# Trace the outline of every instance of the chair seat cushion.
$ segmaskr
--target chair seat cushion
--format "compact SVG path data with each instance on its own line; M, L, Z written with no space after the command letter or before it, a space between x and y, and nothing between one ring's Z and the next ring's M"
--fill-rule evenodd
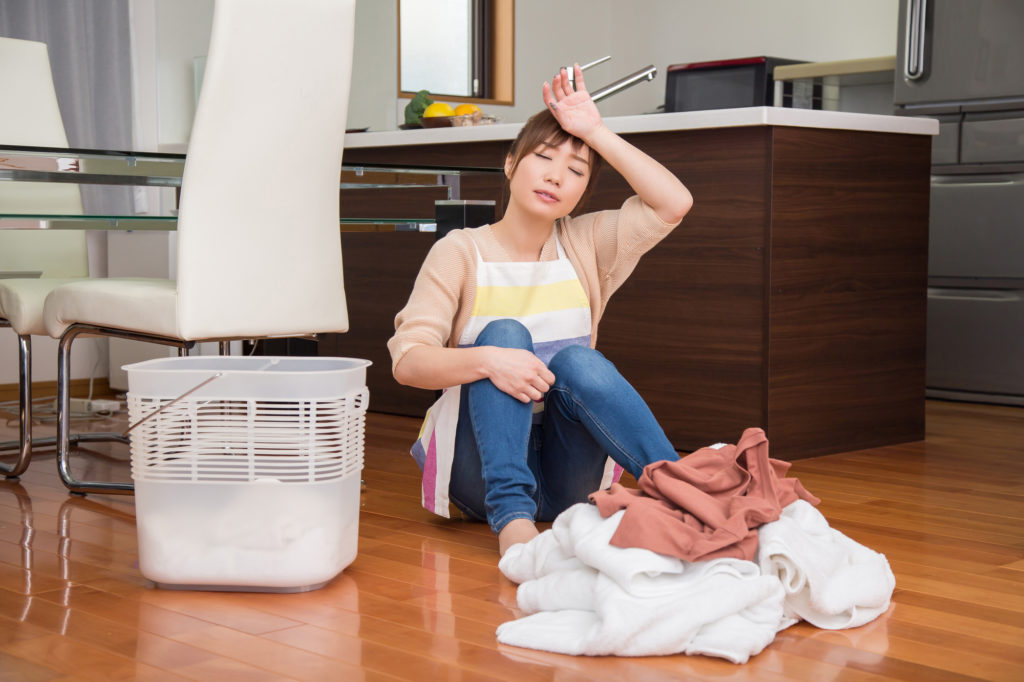
M175 281L151 278L98 278L79 281L55 288L47 297L44 308L44 320L47 332L58 339L70 325L77 323L89 324L169 337L178 338L177 299Z
M85 280L83 278L36 278L32 279L0 279L0 318L7 319L13 330L20 335L47 335L47 330L44 321L44 303L49 293L60 286Z

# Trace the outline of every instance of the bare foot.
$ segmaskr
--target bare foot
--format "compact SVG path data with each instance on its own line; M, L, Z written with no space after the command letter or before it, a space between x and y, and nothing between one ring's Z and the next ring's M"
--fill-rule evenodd
M503 556L510 547L515 544L527 542L537 536L539 532L533 522L528 519L514 519L505 525L498 534L499 548L499 554Z

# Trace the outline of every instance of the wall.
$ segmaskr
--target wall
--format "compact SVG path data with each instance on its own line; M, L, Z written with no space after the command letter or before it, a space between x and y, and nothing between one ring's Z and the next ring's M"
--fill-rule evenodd
M586 80L593 90L652 63L660 70L654 81L638 85L599 104L604 115L625 115L653 111L664 102L664 69L671 64L733 57L766 55L813 61L828 61L895 54L898 0L864 0L854 3L843 0L725 0L710 2L702 0L561 0L516 0L516 25L515 106L486 108L507 122L522 121L541 108L540 86L561 65L611 55L613 60L587 71ZM357 8L356 65L348 125L383 130L396 128L406 101L395 101L397 89L396 43L397 0L362 1Z
M587 83L593 90L652 63L660 70L654 81L638 85L600 103L605 115L625 115L653 111L664 102L664 69L671 64L741 56L770 55L818 62L895 54L898 0L771 0L723 0L714 3L701 0L563 0L516 0L515 106L489 106L487 110L508 122L522 121L541 107L540 86L561 65L611 55L614 59L587 72ZM193 57L204 54L209 39L213 0L132 0L133 4L156 2L159 117L160 145L185 144L193 112L191 70ZM361 0L357 3L354 68L347 128L396 129L407 101L397 99L397 0Z
M358 0L356 8L355 42L353 60L353 67L347 128L370 126L374 130L393 129L397 127L394 114L397 89L397 0Z
M156 5L158 109L159 113L159 141L161 145L182 144L187 143L195 108L194 103L194 78L193 59L206 55L212 23L213 0L158 0Z
M621 35L631 36L630 40L620 41L611 53L616 58L599 68L627 73L652 62L659 68L659 77L651 83L637 86L608 100L604 112L611 115L631 114L652 110L664 102L665 68L672 64L761 55L810 61L828 61L890 55L896 52L898 0L771 0L722 0L713 3L700 0L636 0L631 6L612 1L609 24Z

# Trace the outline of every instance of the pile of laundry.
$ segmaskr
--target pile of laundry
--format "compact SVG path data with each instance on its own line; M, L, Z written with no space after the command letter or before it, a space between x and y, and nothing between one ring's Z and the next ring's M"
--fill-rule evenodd
M762 429L746 429L737 445L720 444L700 449L678 460L649 464L634 490L616 484L561 513L550 528L531 541L511 547L498 564L503 574L518 585L517 606L528 615L497 627L499 643L568 654L637 656L702 653L742 664L770 644L778 632L802 620L824 629L852 628L868 623L887 610L896 583L886 558L833 529L815 506L820 502L795 479L784 477L790 464L768 457L768 441Z

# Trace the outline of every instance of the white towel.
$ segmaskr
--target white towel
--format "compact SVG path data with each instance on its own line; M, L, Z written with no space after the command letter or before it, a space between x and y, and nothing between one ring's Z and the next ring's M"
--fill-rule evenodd
M858 543L831 527L819 511L802 499L785 507L778 520L764 525L759 529L759 546L757 560L763 573L779 577L787 595L784 604L787 617L801 618L822 629L836 629L857 627L874 619L887 610L895 585L895 579L885 556Z
M822 514L801 499L784 508L780 519L759 528L758 564L736 559L720 559L691 563L638 548L619 548L608 544L624 513L620 511L604 520L593 505L578 504L560 514L550 529L528 543L510 547L498 565L507 578L520 584L517 594L518 608L530 615L498 626L498 641L507 644L568 654L637 656L681 653L712 655L741 664L770 644L777 632L802 619L824 629L854 628L874 619L888 608L895 582L886 558L831 528Z
M572 570L584 566L574 555L565 553L552 528L543 532L529 542L516 544L508 548L499 563L499 568L508 579L515 583L520 584L554 572ZM561 515L556 518L556 524Z
M528 615L542 611L579 610L595 611L595 594L598 572L588 567L578 569L553 573L522 584L517 591L517 604L519 609Z
M775 577L761 575L755 563L731 558L692 563L642 549L614 547L608 543L622 517L622 511L604 520L593 505L579 503L559 516L551 529L526 544L509 549L498 566L511 581L529 575L516 594L520 608L531 615L499 626L497 633L501 643L570 654L643 656L681 653L714 655L740 664L770 644L783 619L781 586Z

